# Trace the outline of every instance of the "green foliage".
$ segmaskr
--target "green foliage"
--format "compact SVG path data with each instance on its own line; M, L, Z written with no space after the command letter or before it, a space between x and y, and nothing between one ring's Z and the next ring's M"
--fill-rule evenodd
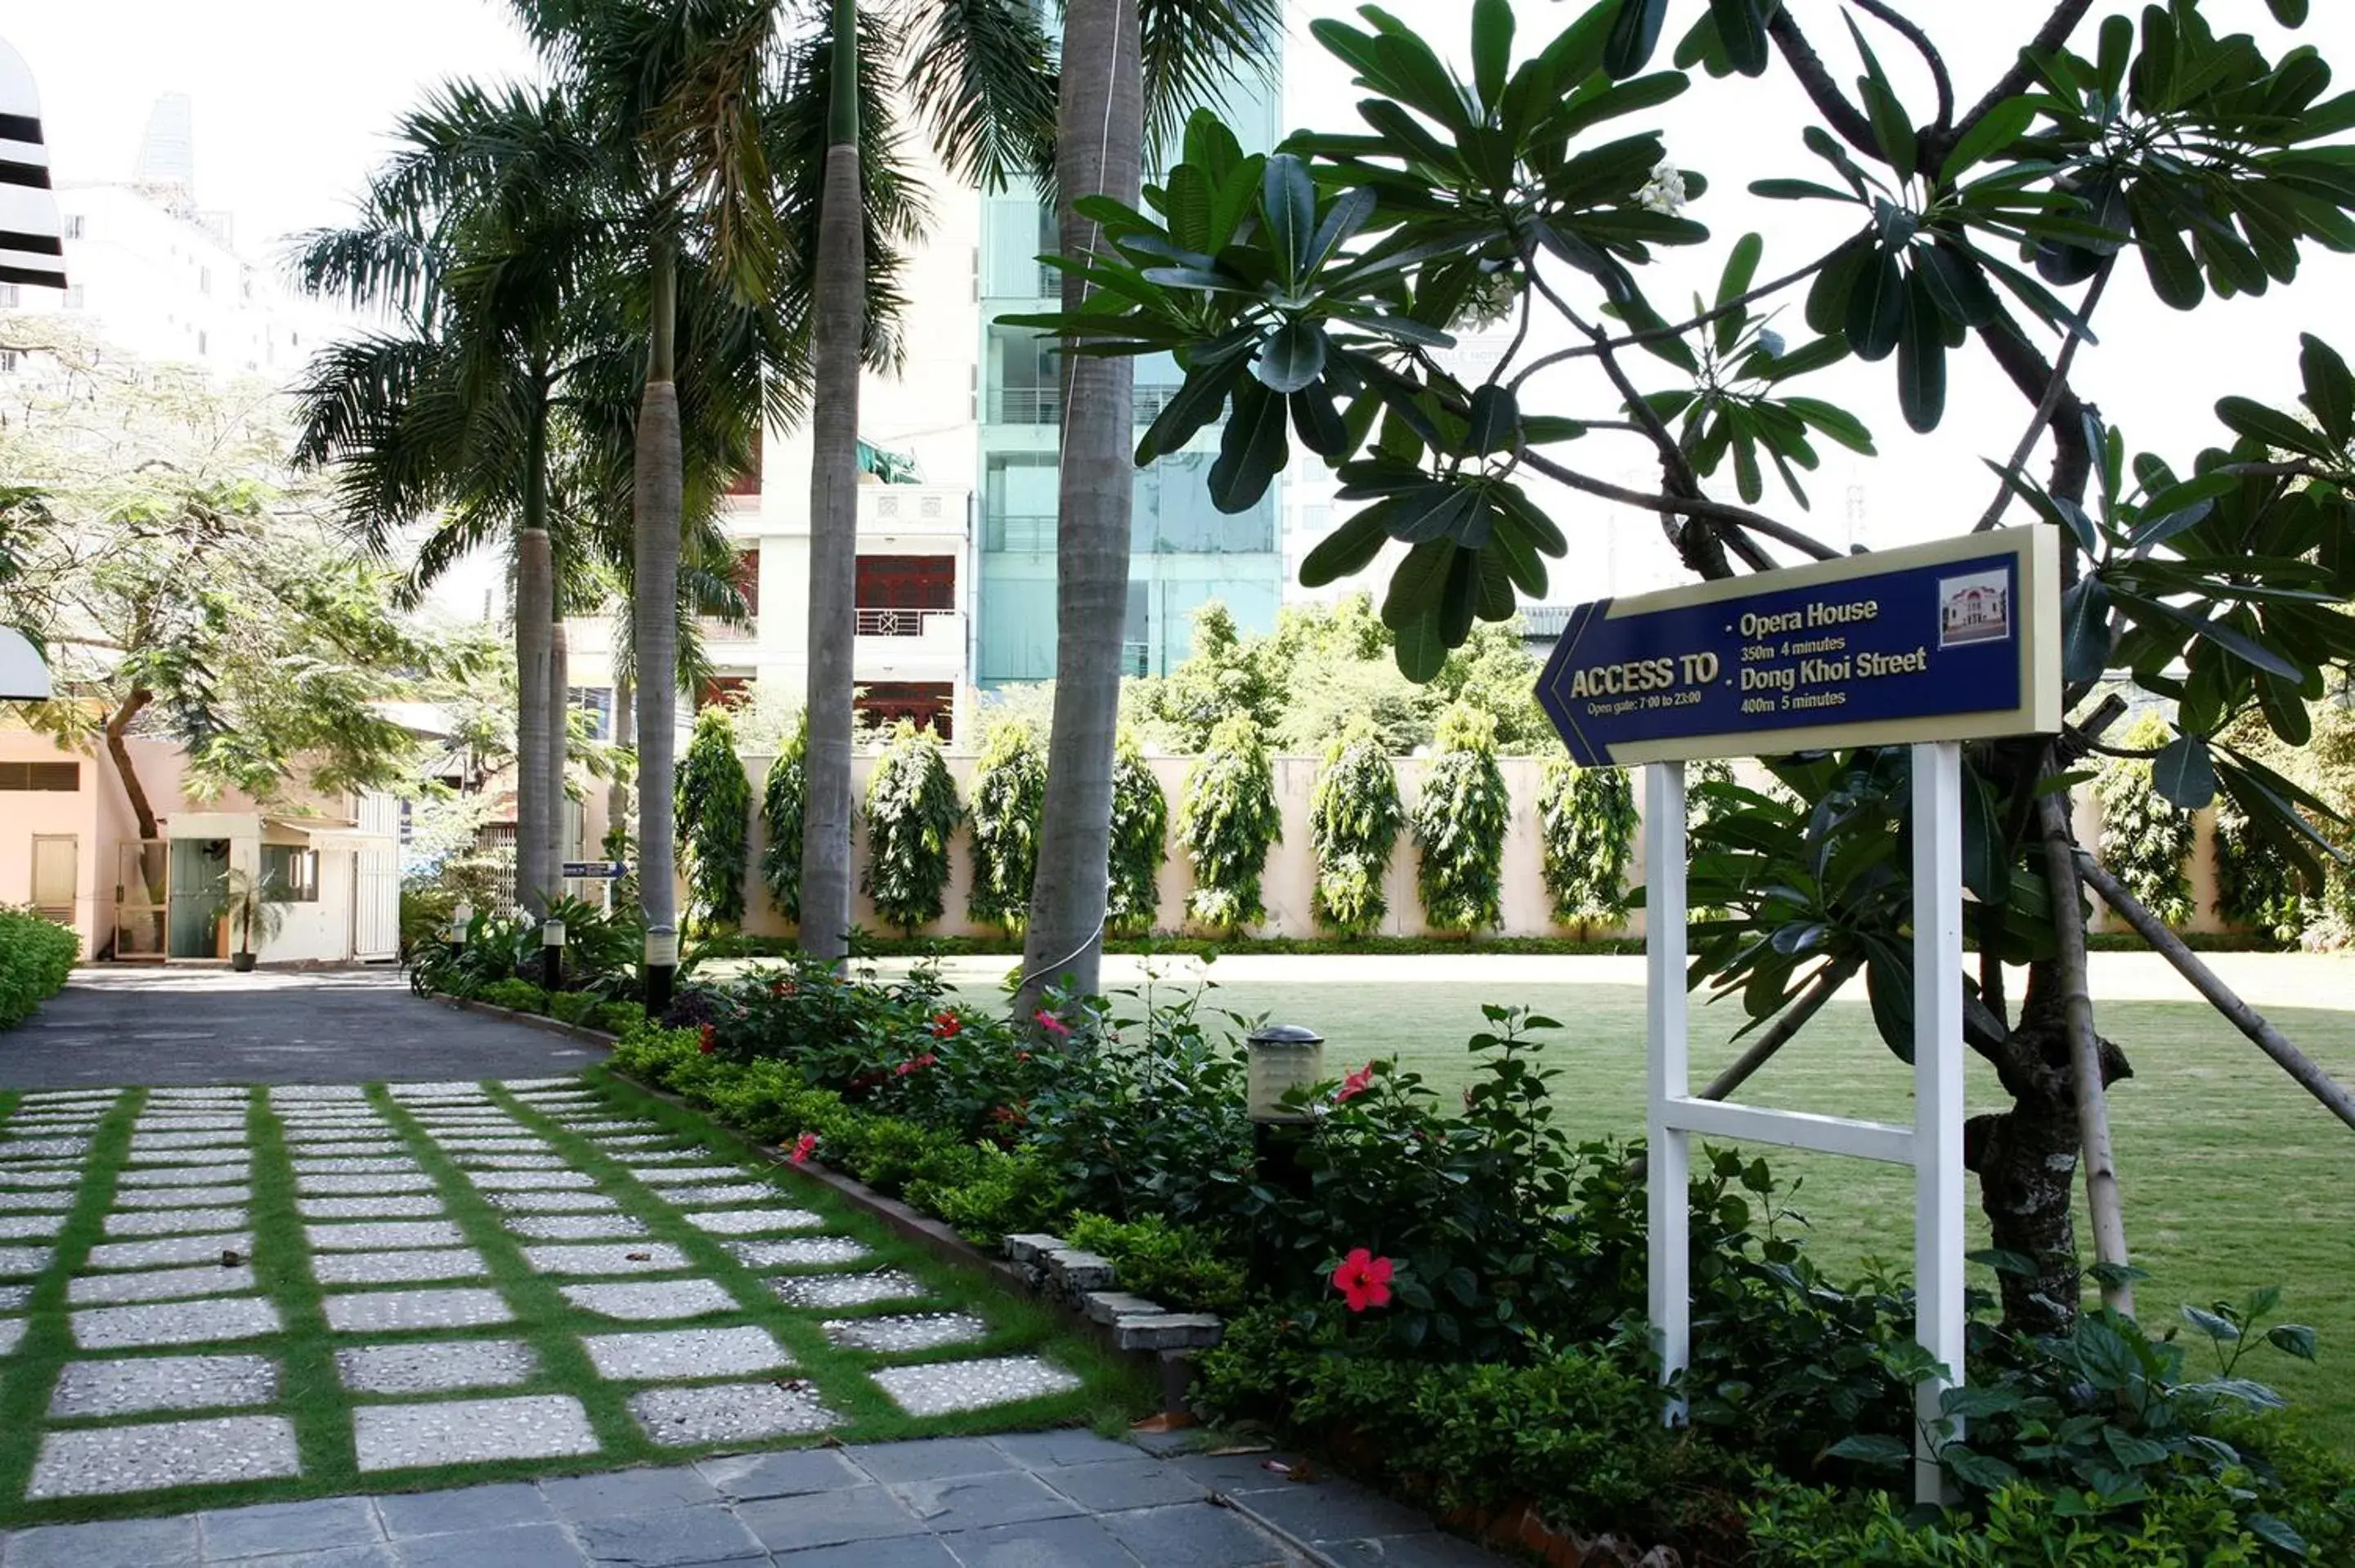
M1244 716L1264 732L1272 729L1282 713L1284 695L1261 653L1262 640L1245 640L1223 602L1211 599L1194 610L1190 656L1143 691L1145 716L1180 750L1196 753L1211 746L1213 734L1230 718Z
M950 842L963 816L954 780L936 738L929 728L920 730L902 720L869 779L865 809L868 853L861 882L883 921L908 932L940 918L943 911L943 892L950 876Z
M1268 850L1282 835L1270 760L1259 730L1250 718L1239 714L1221 721L1209 736L1208 747L1186 777L1178 832L1193 867L1196 885L1188 900L1188 913L1199 923L1223 931L1249 927L1263 918L1261 880Z
M1378 929L1388 907L1383 885L1403 817L1393 766L1377 732L1361 719L1329 742L1312 797L1309 828L1317 870L1311 908L1317 922L1345 936L1365 935Z
M737 926L743 918L751 796L749 779L735 747L732 720L727 708L714 705L698 714L691 740L677 778L676 806L678 843L686 863L688 905L692 919L702 928Z
M1026 722L1017 719L997 723L987 731L971 783L972 882L966 907L971 917L1014 933L1025 928L1042 824L1047 773L1046 751L1036 731Z
M480 987L474 998L494 1006L526 1013L544 1014L549 1011L549 994L539 986L520 979L507 979L490 982Z
M1106 921L1110 932L1133 936L1153 929L1159 909L1158 875L1167 853L1168 806L1158 780L1129 733L1119 736L1115 748Z
M2187 866L2196 838L2192 813L2170 803L2154 787L2152 761L2138 758L2118 758L2105 763L2094 787L2102 814L2101 861L2148 910L2169 926L2187 925L2194 914ZM2138 723L2119 742L2122 749L2160 750L2168 741L2167 726L2154 715Z
M30 910L0 906L0 1031L22 1024L40 1003L62 989L79 953L79 937L71 928L54 923Z
M773 761L764 782L762 806L764 841L761 871L773 907L788 920L799 921L804 806L806 789L807 719L805 710Z
M1624 769L1579 768L1559 752L1546 762L1538 805L1543 881L1552 901L1552 916L1558 924L1619 924L1629 908L1626 873L1639 821L1627 773Z
M1496 927L1501 920L1501 865L1511 806L1496 752L1496 719L1482 710L1457 704L1441 715L1436 753L1427 768L1412 818L1419 852L1418 887L1427 920L1440 930L1473 931Z
M1112 1261L1119 1287L1181 1310L1231 1314L1242 1308L1246 1297L1244 1271L1214 1234L1199 1227L1171 1224L1150 1213L1125 1223L1100 1214L1081 1213L1060 1227L1064 1239L1075 1247L1098 1254Z
M2217 883L2216 911L2236 926L2251 928L2286 946L2296 943L2305 931L2309 908L2294 867L2274 842L2255 832L2251 819L2236 801L2227 799L2218 801L2214 821L2215 849L2213 861Z
M1755 1563L1765 1568L2147 1568L2155 1564L2182 1564L2186 1568L2246 1568L2284 1560L2243 1525L2229 1489L2213 1481L2186 1480L2144 1506L2134 1521L2074 1512L2052 1496L2023 1484L2007 1487L1988 1499L1983 1514L1921 1523L1906 1514L1886 1493L1773 1484L1743 1508Z

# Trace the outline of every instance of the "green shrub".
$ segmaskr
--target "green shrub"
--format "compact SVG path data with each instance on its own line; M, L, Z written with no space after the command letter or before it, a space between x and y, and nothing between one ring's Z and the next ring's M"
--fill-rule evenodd
M762 808L764 842L761 872L773 907L786 919L798 923L800 912L800 877L806 779L807 719L805 712L782 751L773 762L764 779Z
M602 1002L594 1011L590 1020L591 1027L614 1035L624 1035L645 1022L645 1010L642 1003L630 1000Z
M1497 926L1501 916L1501 863L1511 806L1497 756L1497 723L1493 715L1458 703L1442 714L1437 731L1436 754L1426 773L1412 818L1420 854L1418 885L1426 918L1437 929L1470 932Z
M972 1240L993 1246L1007 1234L1050 1228L1069 1205L1061 1180L1048 1163L1028 1150L1008 1150L985 1144L966 1146L954 1171L931 1169L908 1185L905 1195L910 1204L937 1216Z
M1311 912L1318 922L1342 935L1358 936L1377 931L1388 906L1383 884L1403 818L1394 766L1371 724L1360 718L1330 741L1312 797L1309 828L1316 869Z
M2235 925L2246 927L2283 945L2295 945L2305 932L2308 911L2298 874L2275 839L2253 831L2247 815L2229 794L2220 792L2216 801L2214 863L2217 882L2216 912Z
M592 1017L605 1005L602 999L591 993L578 991L559 991L548 996L548 1011L550 1016L566 1024L578 1026L589 1024Z
M677 831L686 866L690 916L698 928L736 926L742 921L751 800L749 781L735 747L733 722L727 708L714 705L700 712L676 786Z
M943 912L943 892L950 876L950 842L963 815L953 779L933 733L902 720L870 777L866 801L868 859L861 881L881 919L907 933L939 919Z
M1075 1214L1063 1228L1064 1238L1075 1247L1101 1255L1114 1263L1117 1287L1179 1309L1231 1314L1241 1309L1245 1299L1245 1279L1242 1266L1223 1249L1217 1236L1199 1227L1174 1224L1150 1213L1124 1223L1099 1213Z
M1158 875L1167 853L1168 805L1159 783L1131 736L1124 732L1117 740L1114 767L1106 925L1115 933L1135 936L1154 929L1159 911Z
M79 954L79 936L73 929L55 923L29 910L0 906L0 1031L24 1023L38 1005L62 988Z
M1761 1568L2243 1568L2285 1561L2245 1527L2226 1488L2211 1479L2185 1481L2125 1514L2088 1515L2073 1510L2054 1496L2024 1485L2009 1486L1990 1499L1983 1517L1950 1515L1933 1524L1917 1524L1885 1494L1848 1492L1770 1482L1762 1499L1744 1504L1750 1543Z
M2189 924L2194 913L2186 863L2195 844L2194 817L2160 796L2153 784L2151 761L2139 758L2119 758L2106 763L2093 786L2102 811L2099 858L2137 900L2170 927ZM2118 743L2121 749L2154 751L2168 743L2169 730L2154 714L2136 724Z
M1542 878L1551 899L1551 913L1557 924L1622 923L1629 908L1626 871L1639 821L1627 773L1622 768L1579 768L1566 755L1557 753L1546 763L1539 802L1539 822L1542 849Z
M1263 917L1262 878L1269 848L1281 838L1281 818L1274 794L1271 764L1259 731L1248 717L1239 715L1221 720L1210 734L1209 746L1187 776L1178 832L1193 866L1196 885L1188 902L1189 914L1202 924L1223 931L1251 927Z
M517 1012L543 1014L549 1011L549 995L541 987L519 979L510 979L483 983L474 994L487 1004Z
M972 919L1019 933L1026 927L1044 809L1047 771L1046 754L1034 727L1018 715L989 729L970 785L972 884L966 907Z

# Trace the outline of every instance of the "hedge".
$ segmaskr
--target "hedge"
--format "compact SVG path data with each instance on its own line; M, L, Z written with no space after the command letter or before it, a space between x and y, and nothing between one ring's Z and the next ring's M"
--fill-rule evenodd
M13 1028L28 1019L40 1003L61 990L79 954L78 933L27 910L0 908L0 1030Z

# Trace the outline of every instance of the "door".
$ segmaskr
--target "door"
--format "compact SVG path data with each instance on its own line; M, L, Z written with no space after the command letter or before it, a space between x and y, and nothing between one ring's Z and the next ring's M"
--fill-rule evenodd
M32 840L31 903L36 912L46 919L70 927L76 923L78 891L78 838L73 835L36 835Z
M360 796L357 821L361 832L378 836L374 842L364 841L356 845L354 862L351 958L362 961L387 961L400 957L400 858L398 843L402 804L396 796L381 791L371 791Z
M170 840L168 958L213 959L221 956L219 898L229 864L228 841L188 838Z
M166 841L146 840L119 842L117 874L114 887L117 925L114 957L118 961L133 959L147 961L162 960L167 950L168 895L170 848Z

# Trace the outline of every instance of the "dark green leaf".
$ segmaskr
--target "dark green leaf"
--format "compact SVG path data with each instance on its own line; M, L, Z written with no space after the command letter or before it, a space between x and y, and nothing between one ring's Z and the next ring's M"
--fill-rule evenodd
M1994 1492L2019 1480L2020 1473L2007 1461L1991 1455L1981 1454L1959 1443L1947 1445L1940 1456L1945 1470L1962 1483L1980 1491Z
M2216 792L2217 779L2205 738L2186 735L2180 736L2162 750L2152 765L2153 788L2165 799L2183 810L2195 810L2210 805Z
M2137 182L2126 197L2133 219L2135 234L2153 291L2162 302L2178 311L2196 309L2206 294L2200 268L2172 222L2172 216L2154 180L2147 179Z
M1519 420L1518 400L1510 388L1501 384L1486 384L1476 389L1470 401L1468 443L1473 455L1485 456L1512 450L1518 443Z
M1604 48L1604 68L1614 80L1627 78L1641 70L1654 53L1668 6L1668 0L1620 0L1620 8Z
M1235 395L1235 408L1222 436L1220 455L1212 464L1208 482L1217 509L1231 514L1246 511L1259 501L1289 458L1285 431L1287 406L1286 399L1255 381L1245 381Z
M1395 628L1394 657L1400 670L1412 683L1425 683L1435 678L1444 664L1450 649L1441 633L1439 610L1435 602L1429 610Z
M2309 1546L2303 1535L2286 1520L2269 1513L2256 1512L2243 1516L2242 1522L2252 1532L2269 1544L2294 1557L2303 1560L2309 1555ZM2305 0L2272 0L2273 8L2277 16L2294 8L2302 17Z
M2227 397L2216 404L2217 417L2232 430L2278 449L2298 452L2329 463L2338 458L2329 440L2295 418L2245 397Z
M2216 618L2198 615L2155 599L2120 592L2115 598L2136 620L2149 618L2163 620L2188 630L2249 665L2295 682L2304 682L2307 673L2296 663Z
M1962 789L1963 883L1984 905L1999 906L2008 902L2009 888L2009 858L1995 799L1977 772L1966 772Z
M1323 330L1312 322L1295 319L1276 329L1263 343L1252 368L1260 383L1279 393L1293 394L1318 380L1325 371L1328 348Z
M1853 1435L1833 1445L1826 1451L1828 1456L1878 1466L1894 1467L1909 1464L1913 1457L1912 1446L1901 1439L1884 1435Z
M1291 409L1295 432L1307 449L1328 460L1346 456L1355 447L1327 381L1318 380L1291 395Z
M1509 0L1475 0L1472 16L1472 42L1476 87L1483 106L1493 108L1501 101L1509 69L1516 18Z
M1876 58L1852 17L1843 9L1842 15L1867 70L1859 83L1876 143L1883 157L1902 178L1913 175L1918 159L1918 145L1914 128Z
M1850 204L1854 199L1851 194L1837 190L1816 182L1793 178L1770 178L1753 182L1748 188L1753 194L1767 199L1785 200L1826 199Z
M2037 112L2033 99L2017 96L1996 104L1972 124L1957 141L1938 172L1942 182L1950 183L1971 167L2005 151L2025 132Z
M1731 67L1741 74L1753 78L1764 75L1769 60L1768 40L1758 0L1710 0L1710 12Z
M1928 288L1941 313L1949 321L1967 328L1983 327L1995 320L2001 307L1981 271L1966 255L1943 245L1934 245L1913 250L1914 275Z
M2112 646L2111 598L2107 586L2100 577L2088 575L2064 592L2062 607L2063 663L2064 679L2073 684L2098 681L2107 670Z
M1910 963L1893 950L1877 948L1866 967L1868 995L1874 1023L1885 1045L1902 1060L1911 1065L1914 1056L1913 976Z
M1756 232L1747 233L1732 247L1721 275L1713 307L1726 313L1716 322L1715 334L1718 353L1730 353L1741 335L1745 323L1745 313L1728 309L1733 301L1749 291L1763 253L1763 239ZM1747 4L1749 0L1734 0L1738 4Z
M2329 344L2310 334L2302 334L2300 365L2304 387L2303 400L2332 443L2343 446L2355 435L2355 376L2339 353Z
M1300 279L1307 266L1316 226L1315 184L1305 162L1294 154L1281 154L1269 157L1262 180L1262 219L1268 244L1276 256L1288 281Z
M2312 1327L2299 1324L2281 1324L2267 1330L2265 1339L2270 1345L2285 1353L2308 1361L2317 1360L2317 1332Z
M1347 520L1308 551L1299 568L1299 581L1304 588L1319 588L1363 571L1376 557L1388 536L1378 517L1370 517L1371 508Z
M1902 410L1913 429L1925 433L1936 429L1943 417L1945 390L1944 318L1920 267L1912 275L1905 298L1902 328L1898 347L1898 386Z
M1859 358L1873 363L1884 358L1895 349L1903 330L1906 309L1906 283L1904 271L1896 255L1875 247L1865 260L1849 296L1845 322L1848 342Z

